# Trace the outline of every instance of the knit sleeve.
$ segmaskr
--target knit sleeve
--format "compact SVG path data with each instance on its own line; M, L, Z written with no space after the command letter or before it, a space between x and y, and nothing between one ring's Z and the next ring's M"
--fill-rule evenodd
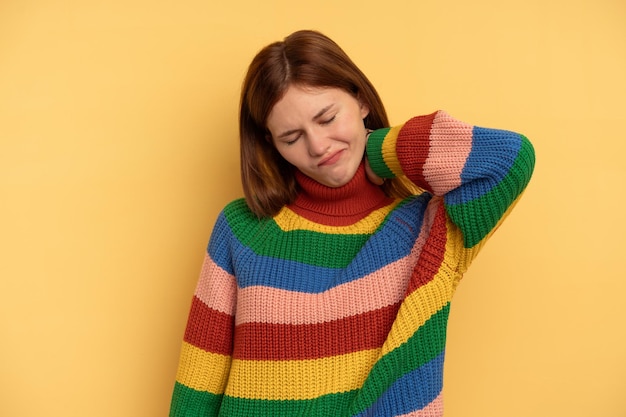
M229 244L229 228L222 212L217 221L207 249L193 298L182 345L179 363L170 410L170 417L182 417L217 416L227 381L230 368L233 348L234 316L237 286L231 266Z
M376 130L370 135L367 145L368 160L374 171L384 178L392 178L403 174L421 188L443 199L448 217L461 231L465 249L479 247L511 209L529 182L533 171L535 159L533 147L525 136L510 131L477 127L457 120L443 111L438 111L433 114L415 117L401 126Z

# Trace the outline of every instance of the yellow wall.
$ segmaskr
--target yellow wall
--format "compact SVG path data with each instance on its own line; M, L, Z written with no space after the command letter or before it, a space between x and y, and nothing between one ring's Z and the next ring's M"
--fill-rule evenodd
M240 195L236 133L238 90L248 62L260 47L299 28L319 29L336 39L371 78L387 105L393 123L440 108L474 124L522 131L534 141L538 158L537 172L523 200L481 255L457 292L451 315L445 385L447 417L585 416L626 417L626 273L624 269L626 164L626 4L623 0L433 1L293 1L3 0L0 6L0 415L26 417L149 417L166 415L184 326L202 255L215 217L223 204Z

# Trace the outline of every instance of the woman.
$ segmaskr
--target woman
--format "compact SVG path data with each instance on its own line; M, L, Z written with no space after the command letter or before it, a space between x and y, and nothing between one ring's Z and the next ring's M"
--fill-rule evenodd
M169 416L443 416L442 388L445 335L451 298L461 277L486 240L508 214L529 181L534 165L534 150L525 137L512 132L475 127L455 119L441 111L415 118L390 129L382 101L367 78L332 40L314 31L300 31L262 49L251 63L242 88L240 115L241 167L245 197L226 206L216 222L193 299Z

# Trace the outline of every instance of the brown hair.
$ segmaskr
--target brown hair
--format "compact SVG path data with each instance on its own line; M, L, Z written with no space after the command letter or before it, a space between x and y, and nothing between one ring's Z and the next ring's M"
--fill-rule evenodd
M353 95L369 108L369 113L364 120L365 128L378 129L389 125L385 109L379 96L372 84L341 48L331 39L316 31L304 30L293 33L280 42L272 43L261 50L252 60L242 86L239 121L242 184L248 206L259 217L270 217L277 213L284 205L294 201L298 191L294 174L295 168L281 157L274 145L265 123L273 107L282 97L290 85L296 84L314 87L330 87L339 88ZM412 193L409 185L401 178L385 181L382 187L389 196L405 197Z

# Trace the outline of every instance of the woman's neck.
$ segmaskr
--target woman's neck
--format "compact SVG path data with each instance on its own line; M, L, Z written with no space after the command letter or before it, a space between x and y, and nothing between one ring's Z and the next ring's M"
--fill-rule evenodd
M296 171L296 177L300 190L295 201L287 207L301 216L317 223L333 226L344 226L353 224L362 219L374 210L384 206L391 201L380 188L367 179L364 164L361 164L353 178L345 185L335 188L328 187L317 182L299 171Z

